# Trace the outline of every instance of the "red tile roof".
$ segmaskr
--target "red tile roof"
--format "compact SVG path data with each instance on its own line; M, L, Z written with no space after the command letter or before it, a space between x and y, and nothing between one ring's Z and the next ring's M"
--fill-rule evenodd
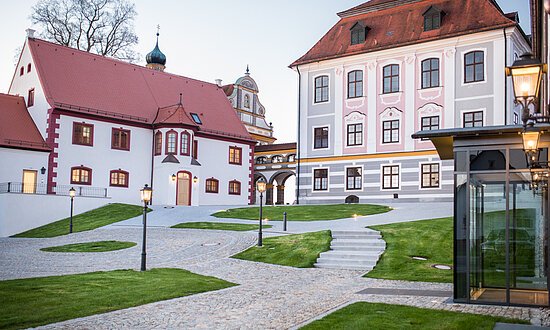
M299 65L324 60L370 52L472 33L517 26L516 22L505 16L495 3L491 0L373 0L338 14L343 17L304 55L289 66ZM442 19L441 28L435 30L424 32L423 27L423 13L432 5L442 10L445 14ZM350 29L357 21L371 29L367 32L365 44L351 45L350 38Z
M52 151L45 142L29 113L26 107L24 98L20 96L9 95L0 93L0 115L2 119L0 121L0 146L4 147L44 151Z
M203 123L198 129L202 131L248 140L252 139L229 102L223 90L217 85L185 77L163 72L62 46L38 39L27 39L48 103L53 107L61 108L142 123L152 123L157 114L157 110L178 104L181 92L184 113L198 113Z
M295 143L284 143L276 144L260 145L255 147L255 152L266 152L273 151L273 152L281 150L296 149L297 145L297 143L293 142Z

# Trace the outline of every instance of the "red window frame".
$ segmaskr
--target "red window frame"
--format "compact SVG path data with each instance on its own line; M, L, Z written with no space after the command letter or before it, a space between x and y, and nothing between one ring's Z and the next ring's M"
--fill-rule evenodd
M94 129L94 125L92 124L73 122L73 129L72 144L87 146L93 146ZM79 127L84 128L89 128L90 130L90 134L89 141L84 141L83 131L81 128L79 137L77 130Z
M118 169L120 170L112 170L110 171L109 180L109 185L113 187L123 187L127 188L129 185L129 172L125 171ZM124 175L125 176L124 181L123 183L120 183L120 175ZM116 181L118 182L114 183L113 182L113 175L115 175Z
M177 154L178 139L178 135L176 131L175 130L171 130L167 132L166 133L165 150L165 154ZM174 136L174 140L173 151L169 151L170 137L170 136Z
M30 88L28 92L27 102L27 106L30 107L34 105L34 98L35 90L34 88Z
M230 146L229 149L229 164L238 165L242 165L242 148L234 146Z
M31 64L30 62L27 66L27 73L31 72Z
M191 135L187 132L185 131L181 133L180 138L180 155L190 156L190 147ZM185 141L184 139L185 136Z
M208 193L218 193L219 191L219 180L216 179L212 177L213 178L206 179L205 184L205 192Z
M111 143L111 148L113 149L130 151L130 130L125 129L121 128L112 128ZM122 136L123 132L127 134L126 143L125 147L122 143ZM118 146L115 142L115 138L118 134Z
M163 137L161 132L159 131L158 130L156 134L155 132L155 136L154 143L155 143L154 148L154 155L161 155L162 151L162 139Z
M241 195L241 182L237 180L231 180L233 181L229 181L228 189L228 193L231 195ZM233 188L235 189L232 189Z
M79 167L72 167L71 169L70 176L71 174L70 180L71 184L87 185L91 185L92 181L92 169L87 167L81 166L77 166ZM86 181L82 181L83 177L83 173L84 171L88 172L87 175L88 180ZM78 180L74 180L73 172L78 170Z

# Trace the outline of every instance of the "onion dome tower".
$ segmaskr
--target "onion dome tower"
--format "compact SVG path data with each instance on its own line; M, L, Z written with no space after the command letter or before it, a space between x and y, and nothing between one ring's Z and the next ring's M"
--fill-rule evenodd
M154 49L146 55L146 63L147 61L146 67L155 70L164 72L165 68L166 60L166 56L161 52L159 48L158 43L159 32L160 26L157 26L157 35L156 33L157 38L156 45Z

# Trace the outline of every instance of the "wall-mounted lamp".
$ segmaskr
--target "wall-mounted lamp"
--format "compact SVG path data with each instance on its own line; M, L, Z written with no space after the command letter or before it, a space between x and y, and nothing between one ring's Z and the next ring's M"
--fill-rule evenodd
M193 178L193 182L194 184L198 183L199 180L197 176L194 176Z
M47 168L43 167L40 169L40 172L43 176L46 172L46 169Z
M174 183L176 180L176 175L174 174L171 175L171 179Z
M536 118L530 114L529 107L531 105L536 108L536 101L538 97L542 78L542 74L547 72L547 65L543 64L530 53L526 53L513 63L511 67L506 67L506 75L512 77L514 94L516 103L519 103L523 107L522 112L522 117L523 125L526 126L530 120L532 125Z

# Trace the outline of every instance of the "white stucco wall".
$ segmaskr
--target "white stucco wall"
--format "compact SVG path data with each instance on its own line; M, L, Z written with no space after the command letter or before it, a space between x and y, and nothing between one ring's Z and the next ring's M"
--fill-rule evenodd
M70 200L68 196L45 195L17 194L0 194L0 237L6 237L59 220L66 218L70 216ZM111 202L109 199L101 198L94 198L76 197L74 201L74 214L82 213L99 207Z
M0 183L9 182L22 182L23 176L23 170L37 170L37 184L47 184L47 174L41 174L39 170L43 167L47 169L48 165L48 152L43 152L5 148L0 148Z

